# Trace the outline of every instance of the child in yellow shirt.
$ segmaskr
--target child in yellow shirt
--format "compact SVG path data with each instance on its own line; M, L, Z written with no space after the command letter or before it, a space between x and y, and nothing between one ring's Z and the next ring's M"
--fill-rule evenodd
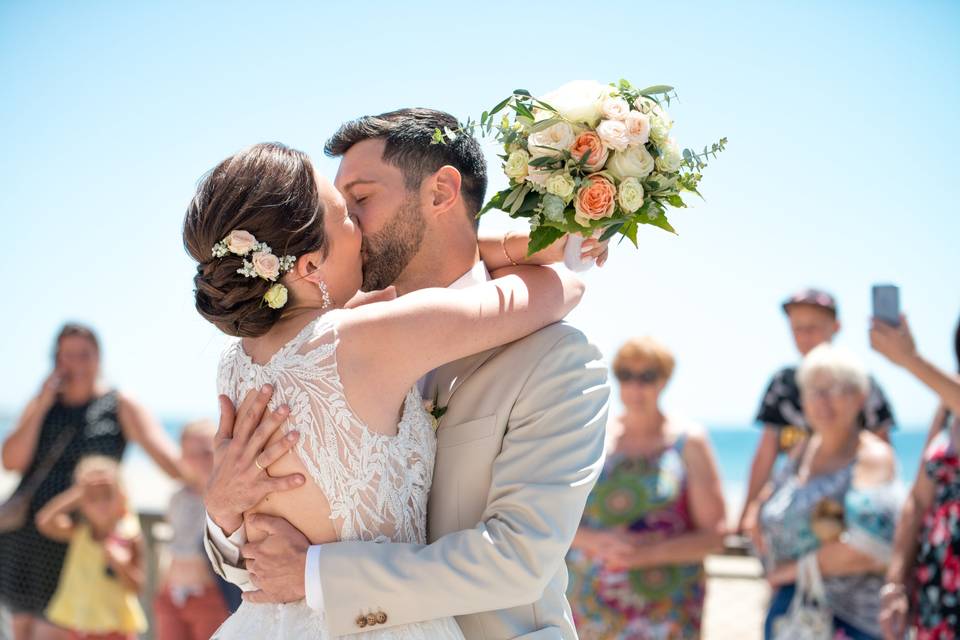
M53 499L37 514L36 523L39 531L50 539L69 543L58 587L47 609L47 617L51 622L69 630L71 640L132 640L147 628L146 618L137 598L145 580L143 540L136 515L130 512L120 476L120 465L116 460L102 456L89 456L81 460L76 467L73 486Z

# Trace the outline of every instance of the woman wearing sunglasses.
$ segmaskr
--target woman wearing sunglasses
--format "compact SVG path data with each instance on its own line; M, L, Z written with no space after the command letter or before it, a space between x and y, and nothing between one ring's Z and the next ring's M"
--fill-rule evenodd
M726 514L717 465L704 429L664 414L658 402L674 370L674 357L663 345L649 337L629 340L617 353L614 364L624 411L609 427L610 443L606 465L590 498L568 558L571 580L568 593L581 639L699 638L705 592L704 556L721 548Z

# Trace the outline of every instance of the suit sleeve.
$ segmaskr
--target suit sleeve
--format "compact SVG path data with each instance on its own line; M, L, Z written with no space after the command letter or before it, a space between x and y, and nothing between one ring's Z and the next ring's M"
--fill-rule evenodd
M476 528L449 534L429 545L360 543L348 542L325 545L318 558L327 618L335 635L357 632L356 618L378 610L389 614L383 627L513 607L535 602L563 562L578 526L585 503L602 467L604 436L610 391L599 351L574 329L545 351L525 382L509 418L501 452L495 460L486 508Z
M215 573L225 580L234 584L246 591L255 589L250 580L249 572L242 565L240 554L240 548L246 543L245 530L242 526L228 538L207 514L204 541L204 547Z

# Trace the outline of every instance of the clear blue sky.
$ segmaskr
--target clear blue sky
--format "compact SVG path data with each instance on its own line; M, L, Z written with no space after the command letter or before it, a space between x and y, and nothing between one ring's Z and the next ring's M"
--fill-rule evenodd
M182 215L199 176L228 154L255 141L279 140L309 151L330 176L337 165L322 157L322 143L343 119L405 106L431 106L474 117L516 87L543 93L569 80L582 78L676 85L682 101L672 109L680 145L702 145L725 134L731 142L701 185L707 201L672 217L681 237L644 229L640 252L621 246L606 269L588 276L591 293L573 318L609 354L626 336L651 332L676 350L679 365L666 407L714 424L749 423L765 381L775 368L796 358L778 303L792 289L811 283L837 293L846 327L840 340L863 355L892 398L902 423L925 422L934 406L933 396L868 352L866 336L870 285L878 280L898 283L922 350L943 366L954 367L950 341L960 308L957 187L960 140L960 5L954 2L658 3L449 3L39 2L0 2L0 218L4 237L0 260L5 285L0 322L0 413L16 412L48 372L51 337L66 318L89 321L103 333L107 376L166 417L213 413L215 364L223 339L192 310L191 264L179 240ZM493 215L483 224L505 229L504 216Z

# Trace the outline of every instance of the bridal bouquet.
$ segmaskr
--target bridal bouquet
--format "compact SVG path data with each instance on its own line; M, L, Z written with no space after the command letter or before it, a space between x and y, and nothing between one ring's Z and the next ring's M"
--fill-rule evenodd
M434 142L442 144L462 133L494 135L503 146L503 169L510 187L495 194L477 215L499 208L515 218L528 218L531 227L529 253L540 251L568 233L607 240L618 233L635 243L639 225L647 224L675 233L667 218L667 209L686 207L681 194L688 191L700 195L697 189L706 160L725 148L726 137L699 152L680 148L670 134L673 122L664 107L677 97L672 87L660 85L637 89L624 79L608 86L594 81L574 81L538 99L525 90L515 90L512 95L481 115L479 121L469 120L457 130L435 131Z

